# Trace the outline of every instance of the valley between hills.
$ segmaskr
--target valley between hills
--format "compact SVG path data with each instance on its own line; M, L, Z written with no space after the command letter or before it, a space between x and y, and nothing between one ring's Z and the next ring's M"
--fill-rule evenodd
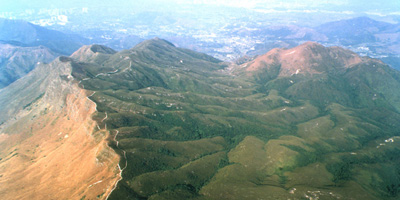
M101 45L84 46L69 57L62 56L48 64L42 64L27 75L0 90L1 133L0 138L0 194L7 199L239 199L398 199L400 190L400 134L400 73L378 60L361 56L340 47L325 47L315 42L307 42L291 49L275 49L240 65L224 62L204 54L177 47L167 41L156 38L141 43L131 49L118 52Z

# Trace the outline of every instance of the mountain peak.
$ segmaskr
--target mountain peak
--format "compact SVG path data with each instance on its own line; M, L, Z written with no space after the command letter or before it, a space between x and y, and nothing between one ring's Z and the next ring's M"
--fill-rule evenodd
M117 51L114 50L108 47L107 46L94 44L95 45L90 45L90 50L95 53L111 54L113 54L117 52Z
M302 44L297 47L325 47L319 43L311 41L306 41L308 42L305 42Z
M300 48L308 49L314 51L324 51L322 50L327 49L330 47L325 47L325 46L317 42L309 41L305 42L304 43L299 45L299 46L293 48L302 49Z
M71 55L71 57L80 61L86 60L95 56L100 53L101 54L115 54L116 52L116 51L108 47L101 45L94 44L92 45L85 45L83 46Z
M154 46L158 47L162 47L166 48L175 47L173 44L163 39L157 37L149 40L146 40L140 43L133 48L141 49L145 49Z
M296 74L317 74L325 72L335 68L348 68L355 64L362 62L362 58L352 51L346 50L340 47L327 47L315 42L307 42L290 49L274 49L263 55L258 57L253 61L247 64L246 65L246 71L258 71L276 65L280 65L280 69L279 76L290 76Z

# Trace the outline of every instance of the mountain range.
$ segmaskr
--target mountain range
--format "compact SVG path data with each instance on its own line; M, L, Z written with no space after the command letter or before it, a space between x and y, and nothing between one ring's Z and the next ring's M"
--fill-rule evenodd
M251 26L250 28L236 27L224 27L229 31L223 34L230 38L235 37L246 38L250 37L255 38L263 42L254 44L250 50L240 49L241 53L247 52L247 56L254 56L262 54L276 47L287 48L294 47L305 41L315 41L328 46L336 45L343 46L363 55L368 55L374 57L378 57L394 68L398 69L400 65L399 53L399 25L378 21L365 17L359 17L350 19L331 22L315 27L302 27L293 25L267 26L261 25ZM25 21L17 20L0 19L0 39L5 52L2 56L2 63L0 77L2 82L0 87L6 86L25 74L35 67L34 63L41 62L48 62L56 57L47 55L66 55L69 56L84 44L95 43L99 43L118 50L128 49L144 40L137 36L121 33L123 32L114 33L108 30L89 30L85 32L85 36L92 39L87 39L77 35L64 33L35 25ZM220 44L218 40L213 42L207 42L186 36L171 36L170 34L166 37L179 46L206 53L210 55L229 54L229 51L218 52L219 48L226 48L228 44ZM6 51L16 52L21 51L20 55L26 55L25 61L21 61L22 57L20 56L16 59L10 59L14 57ZM40 48L47 47L49 52L43 52L31 50L30 48ZM228 47L230 48L237 53L236 47ZM40 59L44 54L47 59ZM241 62L242 58L236 62ZM9 45L14 46L11 49Z
M27 75L0 90L0 159L0 194L7 199L246 199L398 199L400 190L399 130L400 110L400 73L379 60L362 56L340 47L326 47L313 41L288 49L276 48L265 54L239 64L224 62L208 55L177 47L163 39L156 38L140 43L131 49L118 52L106 46L96 45L83 46L69 57L62 56L47 64L42 63Z

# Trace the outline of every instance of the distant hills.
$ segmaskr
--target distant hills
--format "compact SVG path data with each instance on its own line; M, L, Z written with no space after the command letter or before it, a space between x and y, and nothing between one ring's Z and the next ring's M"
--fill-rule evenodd
M316 28L317 31L324 34L329 38L331 42L335 42L344 45L354 45L362 43L385 42L399 43L400 41L398 39L400 35L399 31L400 25L398 24L392 24L373 20L367 17L360 17L358 18L353 18L353 19L330 22L317 27Z
M6 87L6 86L33 70L37 64L44 63L48 63L55 59L59 54L55 53L46 47L42 46L36 47L25 47L15 46L8 44L0 44L0 88Z
M166 40L156 38L141 43L130 49L118 52L101 45L84 46L69 57L63 56L48 64L42 64L27 75L0 91L1 134L0 141L0 180L5 186L0 189L2 196L16 199L32 195L38 199L43 197L89 199L255 199L259 198L286 199L316 198L323 199L351 198L356 199L397 199L400 194L400 161L397 155L400 151L399 125L400 117L400 73L378 60L358 55L341 47L327 47L314 42L307 42L290 49L275 49L250 61L245 60L239 65L223 62L208 55L177 47ZM62 191L46 189L63 185L67 190ZM45 177L38 185L34 173ZM111 148L119 155L119 165L114 154ZM9 190L19 185L24 185L16 190ZM64 180L71 182L67 188ZM14 166L12 170L4 166Z
M26 74L36 67L36 63L47 63L51 61L59 55L69 55L74 52L84 44L88 43L90 41L77 35L67 34L35 25L25 21L4 19L0 18L0 88L3 88Z
M88 43L88 40L77 35L70 34L66 34L58 31L52 30L39 26L30 23L25 21L19 20L12 20L0 18L0 40L3 43L7 43L19 46L29 46L29 47L41 45L47 47L53 51L60 54L69 55L75 51L83 45Z

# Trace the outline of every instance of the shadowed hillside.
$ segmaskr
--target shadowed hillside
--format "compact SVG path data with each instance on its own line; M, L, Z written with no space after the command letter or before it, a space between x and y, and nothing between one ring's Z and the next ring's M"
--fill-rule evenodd
M33 70L38 63L49 63L59 55L47 48L42 46L38 47L19 47L6 44L0 44L0 89L6 86Z

